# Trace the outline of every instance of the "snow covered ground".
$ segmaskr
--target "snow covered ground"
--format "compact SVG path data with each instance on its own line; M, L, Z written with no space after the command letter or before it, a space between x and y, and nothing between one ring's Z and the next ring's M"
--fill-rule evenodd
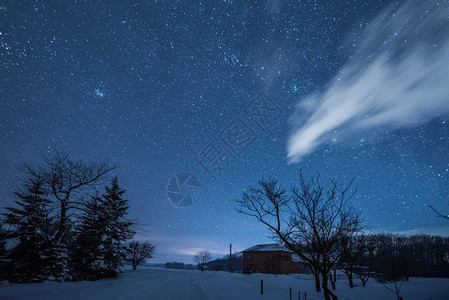
M300 279L296 276L255 274L249 275L221 272L204 272L184 270L174 270L146 267L140 267L135 271L126 271L115 279L92 282L56 283L28 284L5 284L0 286L0 299L101 299L181 299L276 299L289 299L289 288L292 288L293 299L298 299L298 291L301 290L301 300L307 290L307 300L323 298L322 294L314 292L314 281L302 274ZM402 284L402 295L404 300L419 299L445 300L449 298L449 279L427 278L413 278ZM366 287L359 286L351 290L347 285L345 280L339 280L337 284L336 294L343 300L370 299L376 300L385 299L396 300L395 295L382 285L370 280ZM260 280L264 280L264 295L260 295Z

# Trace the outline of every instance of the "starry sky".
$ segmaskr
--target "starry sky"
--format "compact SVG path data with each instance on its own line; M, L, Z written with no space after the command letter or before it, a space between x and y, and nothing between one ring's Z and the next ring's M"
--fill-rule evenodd
M191 254L206 247L217 257L226 254L232 242L234 250L242 250L255 244L271 242L267 230L255 221L237 213L235 201L244 188L264 176L275 176L287 188L297 180L300 167L308 177L320 172L323 178L334 177L343 183L355 178L359 191L351 203L361 211L366 226L373 232L449 234L449 223L436 217L427 204L447 212L449 200L449 120L446 112L431 114L415 123L397 127L372 126L324 140L293 162L288 156L288 144L300 121L296 118L303 99L324 93L332 86L333 80L363 47L364 30L382 12L403 3L395 1L236 1L40 1L0 1L0 203L2 207L12 203L12 185L20 175L16 167L23 162L42 163L44 155L63 149L71 153L74 158L93 159L109 159L120 166L114 173L127 191L131 215L142 225L137 238L150 240L158 246L154 262L177 261L191 262ZM178 207L168 199L167 186L171 178L180 173L190 173L200 179L202 190L196 203L189 207ZM198 163L212 148L220 153L225 168L208 172ZM270 114L262 121L252 113L263 103L268 104ZM231 128L244 128L236 145L229 140ZM447 14L447 1L440 1Z

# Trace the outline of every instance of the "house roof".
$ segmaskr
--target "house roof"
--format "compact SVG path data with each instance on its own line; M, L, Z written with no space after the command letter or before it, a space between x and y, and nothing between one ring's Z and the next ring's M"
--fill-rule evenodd
M295 253L289 249L285 247L281 246L277 244L260 244L262 245L257 245L244 250L241 252L277 252L279 251L292 253L292 261L295 262L303 262L305 261L301 258Z
M277 244L262 244L260 245L256 245L247 249L246 249L241 252L273 252L280 251L293 253L294 252L285 247L283 247Z

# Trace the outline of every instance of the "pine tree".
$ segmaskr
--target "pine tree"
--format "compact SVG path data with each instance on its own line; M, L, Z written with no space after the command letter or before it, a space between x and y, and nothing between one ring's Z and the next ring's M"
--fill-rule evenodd
M0 223L0 259L3 259L5 256L7 252L6 251L6 244L7 234L5 229L4 228L3 223L3 219Z
M84 279L93 280L100 278L102 273L101 264L97 263L102 261L103 258L101 254L101 243L106 221L104 214L104 209L102 206L102 202L100 197L96 196L91 198L90 202L86 205L85 212L81 219L81 224L78 230L77 236L72 257L73 270L75 278L80 280Z
M8 266L7 261L7 253L6 248L7 232L3 225L4 220L1 220L0 225L0 270L4 270L0 273L0 281L7 280L8 270L7 271Z
M73 257L74 270L79 279L87 279L92 280L103 278L115 277L121 269L127 254L127 242L134 234L130 228L133 223L125 219L128 212L127 200L121 198L125 191L119 187L116 176L112 181L110 187L106 187L106 193L100 197L93 197L86 207L85 213L82 218L77 239L75 251Z
M5 223L11 227L8 233L8 238L17 240L17 245L8 252L7 257L10 264L8 269L11 273L8 277L11 282L40 282L51 276L50 269L52 263L48 255L51 248L51 224L52 220L50 216L51 207L49 201L43 188L43 182L40 180L33 180L25 183L26 188L25 191L15 193L17 200L15 201L16 207L7 207Z
M120 188L117 177L114 177L111 182L111 186L106 188L106 194L103 195L104 205L107 209L107 213L108 225L106 229L106 233L103 237L104 255L106 267L111 276L115 276L122 269L124 260L127 258L128 250L128 240L133 237L134 233L131 229L133 223L126 218L127 216L129 207L127 203L128 201L122 198L122 196L126 191Z

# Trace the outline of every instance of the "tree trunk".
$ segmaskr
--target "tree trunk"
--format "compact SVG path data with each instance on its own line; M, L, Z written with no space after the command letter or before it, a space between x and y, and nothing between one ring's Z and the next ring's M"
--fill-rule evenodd
M329 277L333 291L334 290L336 289L336 281L337 279L336 270L334 270L329 273Z
M137 250L135 249L133 249L133 255L132 259L133 271L136 270L138 262L137 264L137 256L136 258L137 252L136 254Z
M367 286L366 285L367 280L368 282L369 276L368 279L367 277L365 281L365 278L361 278L362 286L363 287Z
M330 300L330 294L329 294L327 274L326 275L325 272L322 275L322 286L324 294L324 296L325 300Z
M60 217L59 222L58 231L55 236L54 239L57 243L59 243L65 231L66 212L66 204L63 202L61 202Z
M332 292L328 287L328 277L327 272L323 272L322 275L322 286L325 300L331 300L332 297L332 300L338 300L338 297L334 294Z
M319 272L318 274L314 274L315 278L315 284L316 290L317 292L321 292L321 288L320 281Z
M351 277L353 276L352 272L349 272L348 275L348 279L350 288L354 288L353 278Z

